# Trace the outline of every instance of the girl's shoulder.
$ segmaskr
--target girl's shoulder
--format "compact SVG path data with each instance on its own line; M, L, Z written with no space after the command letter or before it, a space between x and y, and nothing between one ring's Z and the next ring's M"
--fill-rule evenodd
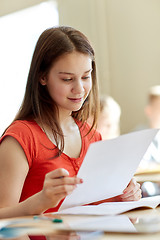
M32 127L37 125L37 123L33 120L14 120L16 121L12 122L8 129L11 128L24 128L25 127L29 129L29 128L33 128Z
M11 124L6 130L4 134L8 133L9 132L16 132L18 133L25 132L25 135L28 131L28 133L32 133L31 132L40 130L40 128L38 124L33 120L27 121L29 120L17 120L12 123Z
M4 133L0 139L0 144L6 136L11 136L17 139L22 139L24 142L29 141L35 141L33 140L37 137L35 136L39 136L42 131L38 124L33 120L29 121L25 120L16 120L6 129Z
M8 127L3 135L0 139L0 145L4 139L9 136L10 137L12 137L19 142L25 153L28 160L29 166L31 166L32 162L32 156L36 156L37 142L37 140L39 136L40 128L35 121L17 120L16 120ZM41 137L40 138L41 140Z

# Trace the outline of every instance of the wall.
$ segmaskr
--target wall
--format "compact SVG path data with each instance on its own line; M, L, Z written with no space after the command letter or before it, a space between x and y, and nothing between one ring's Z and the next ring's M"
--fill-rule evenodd
M44 2L44 0L0 0L0 16L2 16L19 10L32 6L41 2Z
M103 0L67 0L59 0L60 18L60 23L66 25L66 24L71 25L83 31L92 41L96 51L101 91L103 93L111 94L120 104L122 108L121 128L121 132L124 133L132 130L139 125L146 124L146 121L143 110L147 100L147 92L149 87L156 84L160 84L160 0Z
M136 126L136 125L145 123L145 119L143 111L146 101L148 88L153 85L160 84L160 10L160 0L120 0L122 1L113 0L108 2L108 27L109 25L108 33L109 39L110 61L111 83L111 93L118 101L122 107L122 131L128 131Z

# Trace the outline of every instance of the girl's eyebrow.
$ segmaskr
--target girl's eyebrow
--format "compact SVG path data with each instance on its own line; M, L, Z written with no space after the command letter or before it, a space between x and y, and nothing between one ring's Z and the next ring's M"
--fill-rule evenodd
M74 73L66 72L60 72L57 74L63 74L74 75ZM83 73L88 73L93 70L91 69L88 70Z

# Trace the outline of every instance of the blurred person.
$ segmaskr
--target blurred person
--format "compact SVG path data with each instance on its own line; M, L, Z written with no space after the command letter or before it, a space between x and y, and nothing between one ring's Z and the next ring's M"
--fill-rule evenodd
M148 120L149 126L151 128L159 129L160 127L160 85L155 85L157 86L153 86L149 89L148 98L148 102L144 110L146 116ZM155 165L160 164L160 134L159 131L155 138L152 142L147 151L144 157L144 160L147 166L149 164L150 167L155 167Z
M148 94L148 102L144 110L146 116L148 121L149 127L152 128L159 129L160 127L160 85L155 85L150 88ZM146 152L140 164L138 171L148 170L151 171L158 169L160 166L160 131L159 131ZM145 182L142 185L142 195L146 197L147 196L152 196L160 194L160 185L159 183Z
M160 85L155 85L157 86L152 86L149 91L148 98L148 103L146 107L145 108L145 114L147 117L149 124L150 127L153 128L160 128Z
M97 123L97 132L98 130L101 134L103 140L110 139L117 137L120 135L120 123L121 109L119 105L111 96L104 95L100 97L100 112ZM88 120L88 121L91 125L93 121L93 119L92 115Z

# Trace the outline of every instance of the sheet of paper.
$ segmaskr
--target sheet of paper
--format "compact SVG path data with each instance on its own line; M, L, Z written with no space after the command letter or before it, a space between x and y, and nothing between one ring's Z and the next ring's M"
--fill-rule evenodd
M127 211L140 207L146 207L153 208L157 207L160 203L160 196L156 196L152 197L149 197L140 199L139 201L121 202L110 202L97 205L81 206L79 206L62 210L63 211L59 211L58 214L64 214L83 215L113 215L120 214Z
M123 135L115 139L96 142L91 144L88 150L84 160L80 169L77 176L84 180L83 184L77 185L77 187L72 194L66 197L60 208L60 210L71 207L82 205L101 200L115 196L121 194L126 187L133 176L139 164L151 142L159 130L156 129L149 129L140 131L136 132L133 132L129 134Z
M65 221L66 225L67 225L66 230L71 229L75 231L97 231L116 232L136 232L136 230L133 224L130 220L126 215L119 215L117 216L112 216L94 217L86 219L87 218L83 218L77 219L73 218L69 219L71 220Z

